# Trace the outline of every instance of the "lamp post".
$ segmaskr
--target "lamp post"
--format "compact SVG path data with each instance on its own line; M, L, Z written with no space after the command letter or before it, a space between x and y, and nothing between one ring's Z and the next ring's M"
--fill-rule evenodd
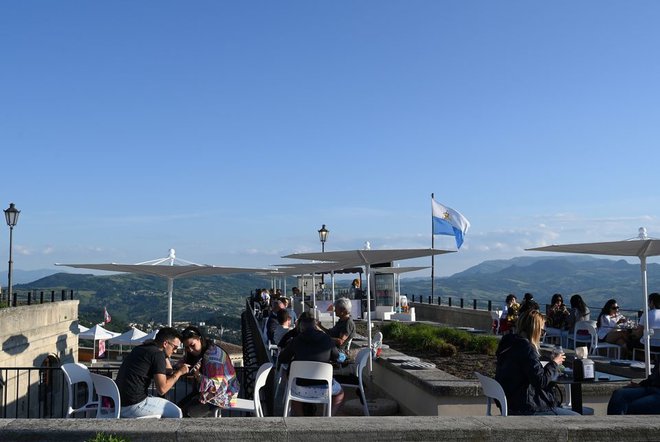
M16 209L14 203L10 203L9 208L4 210L6 221L10 229L9 257L8 268L8 289L7 293L8 299L8 305L11 301L12 291L12 280L13 262L12 258L13 236L13 228L17 223L20 211Z
M328 236L329 232L329 230L327 229L325 224L323 224L321 228L321 229L318 230L319 238L322 245L322 253L324 253L324 246ZM324 281L324 277L323 272L321 275L322 277L321 282L323 288Z

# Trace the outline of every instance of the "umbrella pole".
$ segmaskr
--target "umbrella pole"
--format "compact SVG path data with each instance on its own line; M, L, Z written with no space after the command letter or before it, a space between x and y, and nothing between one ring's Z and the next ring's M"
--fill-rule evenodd
M372 350L372 337L371 316L370 301L371 303L370 290L370 266L368 263L366 266L367 292L367 319L368 341L368 348ZM368 360L368 371L371 376L373 367L372 359L371 356Z
M173 287L173 278L168 278L168 326L171 327L172 325L172 309Z
M335 278L334 271L331 271L331 281L332 301L332 307L333 305L332 312L332 322L333 326L335 325L336 321L336 316L334 308L335 298Z
M645 255L640 257L641 267L641 272L643 295L644 325L643 323L644 331L643 338L644 346L646 375L650 376L651 372L650 361L650 341L648 309L648 296L647 267Z

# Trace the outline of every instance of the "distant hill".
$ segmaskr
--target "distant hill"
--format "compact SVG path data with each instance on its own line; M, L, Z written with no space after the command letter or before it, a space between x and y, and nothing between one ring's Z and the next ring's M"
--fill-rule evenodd
M463 298L468 302L474 299L489 300L502 303L508 293L515 293L520 299L525 292L532 292L539 303L549 303L551 296L555 293L563 293L566 303L572 294L578 293L582 295L592 310L600 309L607 299L615 298L624 309L637 309L642 307L642 296L639 264L631 264L623 260L600 259L587 256L563 256L561 257L519 257L508 260L499 260L487 261L449 277L436 278L435 294L444 297ZM429 295L431 287L430 278L416 278L401 280L401 289L403 293ZM660 264L648 264L649 292L660 289L660 282L654 283L653 275L660 275Z
M27 270L14 269L12 273L13 284L24 284L53 274L58 272L57 270L49 269ZM5 287L7 283L8 273L9 272L5 271L0 273L0 281L2 282L2 286Z

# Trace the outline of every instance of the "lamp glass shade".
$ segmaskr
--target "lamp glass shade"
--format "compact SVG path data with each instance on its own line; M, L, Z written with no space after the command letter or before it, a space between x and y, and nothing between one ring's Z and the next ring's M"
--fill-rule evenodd
M319 238L321 243L325 243L326 242L329 231L330 230L326 229L325 224L323 224L321 229L318 230Z
M20 211L15 208L15 204L14 203L10 203L10 207L9 208L4 210L7 225L11 227L15 226L17 223L20 212Z

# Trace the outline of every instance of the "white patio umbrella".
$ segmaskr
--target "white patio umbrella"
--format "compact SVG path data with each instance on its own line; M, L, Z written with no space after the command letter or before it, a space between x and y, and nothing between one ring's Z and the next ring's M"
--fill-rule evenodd
M367 319L368 341L369 348L371 348L372 342L371 317L371 308L370 281L371 265L375 264L388 263L395 261L436 255L448 253L452 253L452 251L437 249L397 249L383 250L360 249L356 250L335 251L308 253L298 253L284 256L284 258L304 259L335 262L340 264L345 267L356 266L364 266L367 280ZM372 369L372 361L369 357L369 373Z
M144 262L136 264L117 264L113 263L105 264L55 264L61 266L108 271L115 272L144 274L168 278L168 326L172 325L172 308L173 284L175 279L186 277L201 276L223 275L241 273L253 273L266 270L264 269L229 267L223 267L198 264L176 258L174 249L170 249L168 257Z
M120 335L118 333L107 330L100 325L97 324L91 328L86 331L81 333L78 335L79 339L89 340L93 340L93 357L96 357L96 341L103 340L108 340Z
M89 328L84 326L80 324L78 324L78 330L79 334L85 332L89 330Z
M637 256L640 260L642 291L643 297L642 301L645 319L644 324L644 333L643 337L645 348L645 363L647 376L650 375L650 333L648 319L648 298L647 265L646 261L647 257L660 255L660 240L647 237L646 228L640 228L638 237L626 240L609 242L569 244L561 245L556 245L526 249L529 251L542 251L585 254L619 256Z

